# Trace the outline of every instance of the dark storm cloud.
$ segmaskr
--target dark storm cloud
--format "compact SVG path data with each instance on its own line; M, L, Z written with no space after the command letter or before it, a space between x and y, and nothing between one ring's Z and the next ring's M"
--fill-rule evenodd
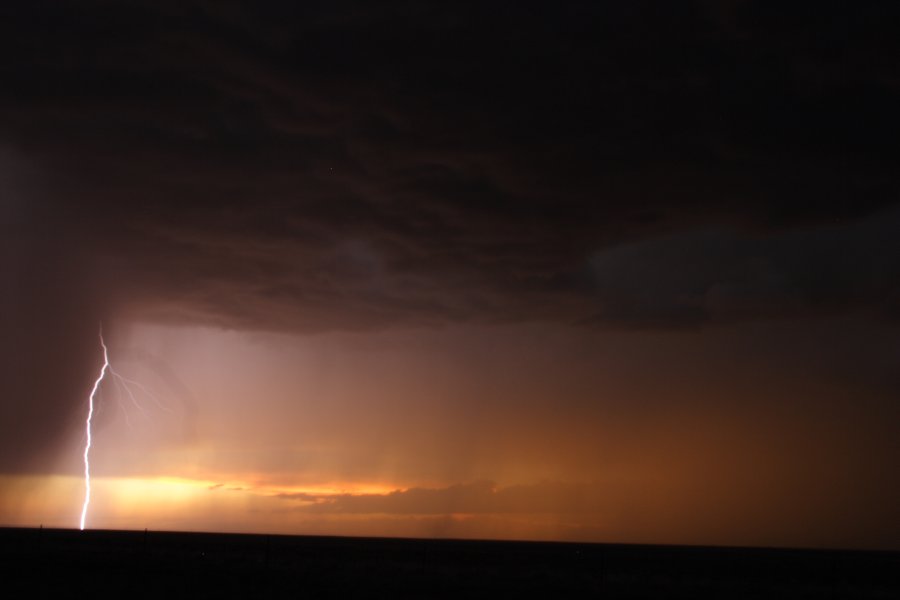
M188 3L167 8L141 2L5 7L2 135L15 152L41 168L45 181L27 200L37 206L25 230L55 226L71 234L118 283L108 293L156 318L194 319L234 326L309 330L440 323L461 319L599 319L627 324L644 319L659 326L706 318L704 310L655 292L653 281L637 280L658 305L647 309L599 301L580 282L615 245L722 223L764 232L772 227L811 226L870 213L896 198L897 116L894 70L884 58L895 45L886 28L898 15L875 7L846 12L818 6L799 14L754 3L738 3L727 11L687 3L569 4L553 11L526 4L501 8L471 2L444 9L421 3L311 5L291 3ZM768 294L762 315L795 309L794 299L732 287L728 293L750 295L739 314L753 317L757 295ZM724 237L704 241L706 253L743 242ZM636 265L649 275L678 261L669 255L654 266ZM813 302L837 304L822 287ZM882 294L884 286L873 285L859 294Z
M622 325L642 328L692 326L757 317L795 317L838 313L856 309L867 309L890 318L896 317L900 290L893 274L900 272L900 211L896 210L850 224L838 223L813 229L774 233L766 236L748 236L722 229L702 229L617 246L597 253L590 259L584 273L585 283L601 307L596 316L586 321L602 325Z
M100 2L6 2L0 9L0 124L4 269L4 356L25 356L26 369L4 360L4 396L61 397L84 381L85 364L69 364L72 379L41 380L48 339L59 356L88 356L94 322L109 314L252 329L316 331L539 319L617 327L660 327L802 313L808 309L897 311L897 240L879 228L875 244L855 220L889 212L897 197L898 117L896 5L744 2L573 2L549 9L545 3L309 2ZM58 430L68 412L35 408Z

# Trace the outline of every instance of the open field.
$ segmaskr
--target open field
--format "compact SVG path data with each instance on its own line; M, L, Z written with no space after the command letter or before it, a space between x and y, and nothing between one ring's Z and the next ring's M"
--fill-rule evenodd
M451 597L584 596L617 598L900 598L900 553L551 543L345 538L158 532L49 530L0 528L0 573L6 589L24 589L30 597L86 598L208 598Z

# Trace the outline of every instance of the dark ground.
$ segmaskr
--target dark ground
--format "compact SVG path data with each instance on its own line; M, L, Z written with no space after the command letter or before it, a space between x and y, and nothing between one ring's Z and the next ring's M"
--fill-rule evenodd
M0 576L5 590L21 590L19 597L94 598L184 598L458 597L587 596L611 598L900 598L900 552L879 552L641 546L589 544L345 538L187 533L15 529L0 529Z

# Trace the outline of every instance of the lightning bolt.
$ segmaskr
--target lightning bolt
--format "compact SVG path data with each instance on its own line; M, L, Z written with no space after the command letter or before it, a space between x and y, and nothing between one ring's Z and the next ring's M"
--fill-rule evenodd
M110 362L108 348L103 337L101 324L99 338L103 356L103 364L89 396L87 417L85 421L86 441L83 454L84 470L85 493L80 520L80 529L84 531L86 518L91 496L90 452L92 445L92 419L94 414L97 395L101 385L108 375L113 378L118 393L116 397L127 425L131 426L128 410L123 400L123 395L127 397L142 416L149 417L148 412L138 400L135 389L143 396L149 398L163 411L171 413L171 409L167 406L145 385L137 381L124 376L115 370Z
M107 347L104 341L101 328L99 335L100 344L103 352L104 363L90 393L89 400L89 407L85 425L86 433L86 442L83 455L84 465L85 494L80 521L80 529L83 531L85 527L85 522L91 494L90 463L89 457L92 441L92 420L95 403L95 397L99 389L101 383L110 367Z

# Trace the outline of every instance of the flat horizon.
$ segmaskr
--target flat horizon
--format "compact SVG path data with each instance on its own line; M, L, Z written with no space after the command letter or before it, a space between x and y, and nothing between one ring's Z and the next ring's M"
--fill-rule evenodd
M705 550L739 550L819 552L894 554L900 554L900 549L890 548L807 547L785 546L744 546L659 543L643 543L608 541L582 541L491 538L420 537L368 536L330 534L315 534L272 532L257 532L234 530L209 531L205 530L172 530L145 528L123 529L96 529L86 528L82 531L77 527L51 527L20 525L0 525L0 530L55 531L88 533L131 533L138 534L151 533L179 535L240 536L261 537L274 536L281 537L337 539L382 540L437 542L448 541L498 543L548 544L647 548L677 548Z

